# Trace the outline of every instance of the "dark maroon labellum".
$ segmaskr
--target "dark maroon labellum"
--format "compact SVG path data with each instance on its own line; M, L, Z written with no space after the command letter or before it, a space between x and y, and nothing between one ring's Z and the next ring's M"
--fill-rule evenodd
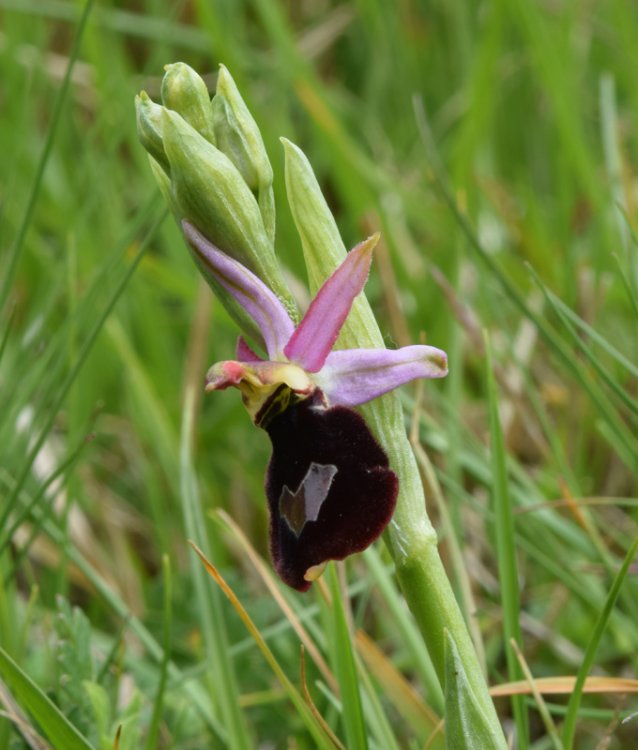
M307 590L312 583L304 577L307 571L329 560L339 560L365 549L380 535L392 516L398 492L398 479L390 468L387 456L371 433L365 421L357 412L344 406L326 407L322 392L318 390L308 398L289 405L281 411L272 408L260 425L269 433L274 451L266 475L266 491L270 513L270 546L274 565L284 582L301 592Z

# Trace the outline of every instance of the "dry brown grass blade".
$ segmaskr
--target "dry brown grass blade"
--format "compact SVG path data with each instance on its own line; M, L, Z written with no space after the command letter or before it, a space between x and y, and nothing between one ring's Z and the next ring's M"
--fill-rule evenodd
M224 594L229 600L250 634L256 642L260 650L276 674L284 685L294 688L285 674L279 665L274 655L266 643L259 630L233 591L214 565L208 560L200 548L193 541L189 539L189 543L200 559L208 573L213 578Z
M434 742L441 736L442 736L445 724L444 719L441 719L428 739L425 744L423 750L428 750L432 747Z
M510 645L514 652L535 700L540 715L547 732L548 737L550 737L556 750L562 750L562 743L559 736L558 731L541 693L538 688L535 680L523 653L519 647L515 639L511 637Z
M202 551L193 541L189 539L189 543L200 559L208 573L218 585L233 607L256 644L264 658L283 687L303 721L311 732L316 741L319 736L332 744L331 736L325 734L323 726L317 720L301 694L288 677L282 668L257 627L233 591L214 565L208 560Z
M405 316L401 306L401 295L398 282L395 274L389 249L382 234L375 250L375 262L377 266L377 274L381 282L384 304L387 311L394 344L398 347L408 346L413 342ZM365 233L369 235L381 231L383 227L379 218L374 212L364 218Z
M624 693L638 693L638 680L627 678L617 678L601 676L591 676L586 679L583 693L613 694ZM535 686L539 693L550 695L571 694L576 680L576 676L558 676L546 678L538 678L534 680ZM523 694L531 694L531 686L525 681L521 681L492 686L490 690L491 697L499 697Z
M216 514L233 534L256 571L268 589L273 598L291 625L306 650L310 655L328 685L335 695L339 695L338 683L316 645L296 614L282 594L271 572L241 529L225 511L218 509Z
M313 701L307 686L305 664L305 653L303 644L300 645L300 679L303 696L310 710L327 735L338 750L346 750L345 747L331 729L317 708Z
M120 724L117 729L116 734L114 739L113 750L119 750L121 734L122 732L122 725Z
M0 710L0 718L5 719L12 723L16 730L21 735L24 742L31 750L52 750L51 745L42 737L38 733L13 697L12 693L2 680L0 680L0 706L4 706L6 710Z
M438 725L440 718L423 700L416 690L396 668L381 650L365 632L358 630L355 636L355 645L366 666L383 687L385 696L391 701L395 708L405 719L411 727L423 737L431 735Z
M581 509L579 508L578 504L571 491L566 481L561 478L559 481L560 488L562 492L565 503L571 514L579 526L587 532L588 524Z

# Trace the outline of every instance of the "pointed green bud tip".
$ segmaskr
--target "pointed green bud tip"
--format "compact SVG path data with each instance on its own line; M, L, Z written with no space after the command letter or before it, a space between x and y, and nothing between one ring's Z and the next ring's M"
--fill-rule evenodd
M273 176L272 169L260 131L241 95L230 73L224 65L220 65L216 94L212 101L213 119L215 135L218 147L228 156L239 171L250 189L254 191L262 191L271 187Z
M164 170L170 177L170 166L163 146L163 107L153 102L144 90L139 95L135 97L136 119L138 138L145 149Z
M445 634L445 718L446 748L453 750L507 750L500 728L491 727L484 708L472 688L456 643L447 628Z
M185 120L211 144L215 144L212 107L208 89L204 81L194 69L182 62L165 65L165 73L161 87L161 95L164 106L179 113Z

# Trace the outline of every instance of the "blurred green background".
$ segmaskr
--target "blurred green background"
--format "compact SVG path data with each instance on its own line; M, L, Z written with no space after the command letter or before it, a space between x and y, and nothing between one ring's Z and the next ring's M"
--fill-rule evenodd
M212 510L225 509L260 554L268 558L263 479L269 448L266 435L253 428L235 391L200 398L206 367L233 353L236 330L200 280L171 217L167 216L136 134L133 98L142 88L157 100L164 64L181 59L202 74L213 94L218 63L228 66L260 127L275 171L278 252L301 302L307 298L300 244L286 203L280 135L300 145L311 161L348 247L378 229L383 237L366 290L390 347L424 340L449 352L450 377L426 385L415 431L432 459L449 519L431 506L442 532L441 550L484 653L490 684L508 681L502 611L514 605L499 589L492 492L493 481L482 328L490 332L507 458L507 488L515 513L523 652L534 676L575 675L619 563L636 535L638 376L637 138L638 5L620 0L598 2L311 0L95 1L79 37L83 3L66 0L0 0L0 576L0 645L94 747L114 748L116 727L123 724L120 747L315 747L314 739L230 605L201 571L186 540L195 532L263 634L290 680L299 683L299 640L235 534ZM383 652L375 668L368 648L358 642L370 747L423 747L435 728L441 700L380 543L373 552L347 562L353 621ZM638 643L635 569L631 571L597 649L596 673L634 679ZM636 720L620 724L636 699L605 692L584 699L577 748L637 747ZM334 657L323 597L282 592L328 661ZM334 686L314 661L308 664L308 686L321 714L340 737L343 719ZM9 687L0 689L0 702L56 745L38 711L0 668ZM27 747L20 720L0 717L0 749ZM552 747L552 740L530 698L531 747ZM414 415L415 389L403 389L407 423ZM547 696L558 724L567 698ZM496 707L511 730L509 701L500 697ZM195 403L183 401L188 385L198 393ZM170 645L170 666L160 644Z

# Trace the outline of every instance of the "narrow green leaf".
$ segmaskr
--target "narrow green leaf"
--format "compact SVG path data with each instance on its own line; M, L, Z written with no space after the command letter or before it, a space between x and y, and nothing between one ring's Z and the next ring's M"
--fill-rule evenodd
M585 681L593 666L600 641L616 602L619 593L632 561L638 549L638 536L629 549L625 558L611 586L604 606L596 623L578 672L576 682L568 704L563 730L563 744L567 750L571 750L574 746L576 723Z
M624 287L636 319L638 320L638 294L634 288L634 284L627 270L625 269L621 260L617 255L615 258ZM635 245L638 244L638 240L635 235L632 235L635 251Z
M154 750L158 745L160 725L162 718L162 711L164 703L164 696L169 669L172 628L172 579L169 555L164 555L162 559L163 578L164 582L163 615L163 656L160 667L160 674L146 744L147 750Z
M334 656L334 671L339 684L342 707L342 717L348 747L364 750L368 747L368 742L362 707L359 682L352 647L351 634L345 614L336 566L333 562L328 571L329 586L332 598L332 652Z
M50 156L57 131L63 107L67 97L72 74L79 52L86 25L91 12L94 0L86 0L78 26L73 45L68 61L61 87L55 101L44 147L38 163L36 174L31 186L31 190L19 229L17 237L10 252L7 266L0 289L0 311L3 309L11 288L27 231L30 225L34 209L39 196L45 170Z
M19 472L5 505L5 515L9 513L23 488L38 454L47 438L57 417L60 409L86 361L101 330L136 269L144 254L148 243L163 220L166 214L162 214L151 227L141 244L137 254L122 276L101 313L96 317L95 322L80 349L73 365L61 384L40 433L34 440Z
M518 567L515 546L515 530L510 493L508 487L507 460L498 407L498 403L489 338L485 332L486 374L490 421L492 470L492 496L501 597L506 643L513 639L522 649L522 635L520 625L520 606L518 580ZM512 705L517 727L517 747L522 750L528 747L529 739L529 724L525 700L523 696L512 696ZM512 682L525 678L512 649L507 645L506 650L509 677Z
M197 609L199 613L208 662L207 668L216 676L210 683L214 701L219 706L225 725L228 747L234 750L251 747L247 725L240 707L239 694L234 666L228 647L228 633L224 608L219 590L209 585L203 568L196 559L191 558L191 572L196 593ZM196 476L193 469L191 452L195 398L194 386L188 385L186 392L183 413L180 446L180 468L182 512L187 535L201 546L207 556L209 546Z
M66 750L93 750L92 746L88 741L69 721L46 695L0 646L0 671L20 705L32 714L54 746Z
M580 349L599 376L613 391L624 404L628 408L638 415L638 402L632 398L611 374L601 365L599 357L577 332L570 319L579 318L573 312L569 317L567 313L568 308L555 297L541 280L535 270L528 266L535 281L544 295L546 300L563 324L574 344ZM630 370L634 375L638 372L632 364L622 357L622 361L628 365ZM582 321L580 327L591 335L592 329ZM602 337L597 336L598 342L602 342Z

